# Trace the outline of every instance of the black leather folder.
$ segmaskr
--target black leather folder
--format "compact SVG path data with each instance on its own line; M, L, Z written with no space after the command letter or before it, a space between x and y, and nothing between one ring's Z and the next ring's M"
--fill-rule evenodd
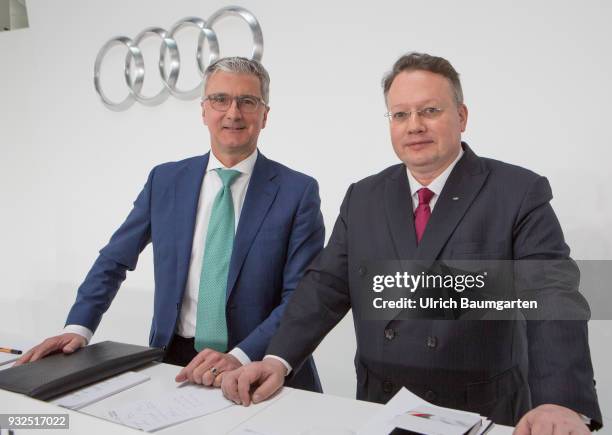
M105 341L84 347L71 354L58 353L34 362L0 371L0 389L21 393L42 400L47 400L84 386L91 384L162 358L164 353L163 349L146 347L109 341Z

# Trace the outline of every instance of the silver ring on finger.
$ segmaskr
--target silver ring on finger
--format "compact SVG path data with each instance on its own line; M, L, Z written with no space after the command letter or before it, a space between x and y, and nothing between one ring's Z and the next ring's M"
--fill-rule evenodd
M211 374L216 377L219 373L219 371L216 367L212 367L210 370Z

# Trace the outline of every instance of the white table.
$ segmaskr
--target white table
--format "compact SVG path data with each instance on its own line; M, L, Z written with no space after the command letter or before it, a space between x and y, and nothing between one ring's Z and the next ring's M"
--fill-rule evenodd
M142 435L141 431L136 430L78 412L69 410L22 395L0 390L0 413L5 414L69 414L69 430L65 430L59 429L55 431L36 429L15 429L15 435L23 435L27 434L38 435L53 433L58 435L69 434L106 435L111 434L124 435L133 435L138 434Z
M155 432L164 435L205 433L210 434L239 434L244 428L271 435L311 434L324 435L347 435L358 429L379 410L382 405L288 388L283 388L281 392L272 399L249 407L233 406L224 410ZM141 384L77 411L72 411L20 395L0 390L0 413L66 413L70 415L70 431L58 430L57 435L66 433L91 435L104 434L137 434L142 432L105 420L108 410L129 402L149 397L154 397L175 389L177 385L174 378L180 367L164 364L152 364L138 371L149 375L152 379ZM496 435L512 434L512 428L497 426L489 434ZM17 430L16 435L28 434L41 435L41 430Z

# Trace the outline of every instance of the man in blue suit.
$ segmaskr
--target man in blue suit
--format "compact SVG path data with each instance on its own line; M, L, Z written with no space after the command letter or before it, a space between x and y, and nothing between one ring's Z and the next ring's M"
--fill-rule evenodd
M285 306L304 270L323 247L324 230L317 184L314 179L267 159L257 150L257 139L268 118L269 75L260 63L243 58L224 58L210 65L204 75L203 121L210 133L211 152L204 155L160 165L153 169L130 214L103 249L80 288L62 334L47 339L24 355L17 364L36 360L56 351L69 353L87 344L129 270L134 270L140 253L150 241L153 245L155 277L154 311L149 345L166 349L165 362L184 366L175 379L180 382L186 380L207 385L219 384L223 373L254 360L261 360L276 329ZM322 391L314 363L311 358L294 378L293 386L314 391Z

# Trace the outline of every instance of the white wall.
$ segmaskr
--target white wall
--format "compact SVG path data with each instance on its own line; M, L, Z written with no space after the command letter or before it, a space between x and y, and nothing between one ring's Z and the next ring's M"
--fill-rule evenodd
M465 138L479 154L522 165L548 176L556 196L553 203L576 259L612 259L610 164L612 77L610 54L612 4L600 1L572 2L460 2L280 2L236 0L259 17L265 37L264 61L272 77L269 125L260 138L262 153L319 179L326 226L330 231L347 185L396 162L389 141L380 84L381 76L400 54L414 49L448 57L461 74L470 117ZM29 30L0 33L0 150L0 241L0 273L4 280L0 294L0 331L40 337L59 331L79 284L103 244L127 214L152 165L208 151L207 130L201 125L198 101L186 102L172 98L157 108L138 105L123 113L110 112L99 101L92 84L94 58L108 38L120 34L132 37L147 26L167 27L187 15L205 18L228 2L218 0L130 1L29 0ZM152 262L149 248L143 253L137 270L131 273L95 337L146 343L152 308ZM315 353L327 392L354 396L352 320L346 318ZM591 322L591 344L602 407L609 417L612 407L612 375L606 371L612 361L610 322ZM248 32L241 22L230 18L217 26L223 55L248 54ZM104 72L112 96L121 96L121 48L112 52ZM156 40L144 45L149 72L156 61ZM187 82L195 76L192 54L183 54ZM145 92L152 93L155 85L152 73L145 83Z

